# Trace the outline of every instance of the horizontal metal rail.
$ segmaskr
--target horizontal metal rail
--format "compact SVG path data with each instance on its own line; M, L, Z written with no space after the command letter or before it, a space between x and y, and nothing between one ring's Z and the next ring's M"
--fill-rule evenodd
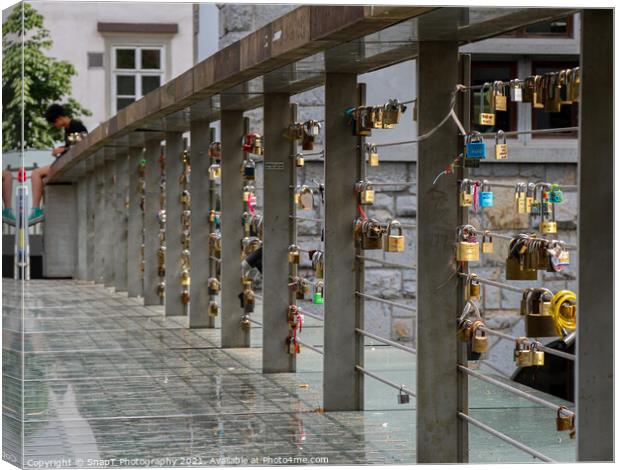
M474 233L481 235L486 235L500 239L513 240L516 236L501 234L487 230L480 230L476 229ZM576 250L577 246L575 245L564 243L565 249ZM546 240L548 239L532 237L535 240Z
M375 335L374 334L358 328L354 330L360 335L368 337L385 344L402 350L412 354L417 354L416 350L391 340Z
M221 258L216 258L218 257L212 256L210 254L209 259L210 259L214 261L218 261L221 262Z
M495 287L502 288L516 292L522 293L527 289L513 286L509 284L490 280L485 278L477 277L476 280L483 284L490 285ZM457 274L462 277L467 278L468 274L460 272Z
M305 217L301 216L297 216L289 215L289 219L303 220L307 221L322 222L325 220L320 218Z
M462 372L478 379L496 386L522 398L546 407L556 412L561 408L561 406L540 398L497 380L480 373L461 365L457 365L457 368ZM576 414L565 407L562 407L563 414L574 416Z
M407 265L391 262L386 261L357 255L356 258L364 261L369 262L385 265L385 266L401 268L408 269L417 269L415 265Z
M391 301L387 300L374 296L357 291L356 290L356 295L360 297L375 301L382 303L400 308L407 311L416 312L417 310L410 306Z
M575 355L561 351L550 348L541 344L537 344L538 349L552 355L564 358L568 360L575 361ZM485 332L490 335L499 337L514 342L518 338L489 328L485 326L479 326L478 329ZM538 341L532 340L529 338L527 339L533 342L539 343Z
M391 186L410 186L417 185L417 181L395 181L393 182L382 182L378 183L374 182L370 182L370 185L374 187Z
M492 435L513 446L521 450L542 461L552 463L556 463L556 461L532 448L510 437L472 417L459 411L458 416L462 419Z
M509 183L503 183L493 182L489 181L489 185L493 188L502 188L515 189L516 183L513 184ZM562 190L565 191L576 191L579 189L577 185L560 185Z
M322 355L324 355L324 352L321 350L313 346L303 342L298 339L297 342L301 345Z
M568 132L577 132L579 129L579 127L566 127L562 128L542 129L536 129L516 131L505 131L504 135L508 137L509 136L527 134L548 134ZM480 134L484 137L494 137L498 134L495 132L489 132Z
M251 318L249 318L249 320L250 322L260 326L262 327L263 325L263 323L258 321Z
M415 393L403 385L399 385L391 381L373 373L369 371L358 365L356 365L356 369L362 373L371 377L395 389L403 392L413 397L416 397Z
M325 320L321 317L315 314L302 309L298 307L298 311L305 316L321 321L323 321Z

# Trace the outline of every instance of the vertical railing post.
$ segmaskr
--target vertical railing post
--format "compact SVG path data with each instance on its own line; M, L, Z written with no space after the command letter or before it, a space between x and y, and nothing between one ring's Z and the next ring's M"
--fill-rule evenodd
M195 328L214 327L214 318L208 314L209 296L207 288L210 275L209 240L210 227L209 218L209 212L211 207L209 171L210 161L208 153L210 142L210 127L208 121L192 120L190 126L191 139L190 158L192 175L190 180L191 190L191 243L190 260L192 285L191 298L191 306L189 316L189 328Z
M77 280L87 280L87 250L88 228L88 214L87 210L88 198L88 176L84 175L77 183L77 251L75 275Z
M210 178L207 180L208 196L208 207L209 211L212 210L216 213L218 212L217 195L217 190L216 182ZM209 261L209 277L219 279L218 268L220 261L214 259L215 255L212 251L209 244L207 252ZM209 219L208 228L208 233L207 237L216 232L216 217L214 216L213 220ZM216 141L215 128L209 127L209 142L212 143ZM215 328L215 318L211 318L207 324L206 328ZM212 301L217 302L217 294L209 294L208 301L210 304ZM215 163L215 159L213 161L209 163Z
M94 227L94 281L99 284L104 283L104 259L106 251L106 242L105 237L106 233L105 200L105 184L106 172L104 152L102 150L97 153L96 158L94 172L95 176Z
M249 332L242 329L241 324L241 309L238 295L241 291L240 242L243 237L243 228L241 222L243 210L242 192L243 188L242 176L240 170L244 157L241 142L245 129L242 111L231 110L221 112L222 173L221 194L221 223L222 231L221 294L222 298L221 321L221 343L223 348L249 347Z
M87 174L86 180L87 184L87 205L86 209L87 215L87 244L86 248L87 266L87 280L92 282L96 280L95 273L95 240L96 186L96 173L94 169L94 165L92 161L95 157L93 157L87 164L92 168Z
M115 196L116 200L115 205L115 221L114 225L115 239L115 245L113 251L115 258L114 264L115 276L114 285L117 292L127 292L127 256L128 252L127 245L127 211L126 204L129 186L128 148L121 148L116 151L115 164Z
M165 235L166 239L165 276L165 316L180 316L186 313L186 306L182 303L181 271L181 254L182 250L181 239L181 215L183 208L180 199L181 188L180 177L183 171L182 154L184 150L182 132L167 132L165 137L166 177L166 224Z
M128 214L127 243L127 288L129 297L134 297L143 296L142 289L142 279L140 264L141 256L142 234L142 222L140 202L142 196L139 189L139 167L140 161L143 157L144 151L143 147L130 147L129 152L128 174L129 178L128 196L129 200Z
M359 177L359 171L357 147L358 142L345 115L345 110L357 104L356 82L358 77L354 74L327 73L325 88L325 296L324 331L324 408L329 411L360 410L363 406L359 394L360 373L355 369L358 353L357 343L360 338L356 333L356 274L354 270L356 263L356 248L352 233L353 222L357 213L357 200L354 189Z
M286 139L285 133L290 124L290 97L286 94L266 94L264 98L264 136L265 140L263 193L264 197L263 258L263 373L290 372L295 371L295 355L288 353L285 348L289 329L286 315L289 303L290 291L287 287L289 270L287 255L290 237L289 230L289 208L291 199L287 175L294 170L294 160L291 155L291 141Z
M116 212L115 168L115 152L113 148L104 148L104 187L103 196L104 218L104 236L103 241L104 245L103 262L104 266L103 281L105 287L114 287L115 275L115 271L114 267L115 261L115 245L116 239L115 234Z
M417 178L418 192L417 211L418 241L417 258L418 275L417 286L417 463L457 463L459 448L457 346L455 327L457 307L457 278L454 274L454 245L455 231L459 221L459 214L454 181L446 178L433 185L434 178L453 160L458 144L458 135L453 126L445 125L429 138L418 144ZM451 42L420 42L417 64L418 86L418 118L420 135L427 132L443 119L450 108L451 97L459 79L458 56L458 44Z
M613 234L614 224L613 164L614 150L613 63L614 13L612 9L586 9L581 12L581 85L579 107L579 221L578 228L579 250L578 334L576 351L577 461L612 461L614 457L614 272Z
M158 220L158 213L160 209L160 169L161 141L158 139L146 140L144 155L146 161L145 172L145 186L144 249L144 259L143 296L145 305L158 305L162 303L157 291L157 287L159 283L158 268L158 256L160 224Z

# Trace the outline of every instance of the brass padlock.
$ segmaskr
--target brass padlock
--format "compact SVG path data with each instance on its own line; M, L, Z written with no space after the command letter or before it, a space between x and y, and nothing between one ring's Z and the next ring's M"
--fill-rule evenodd
M524 337L516 337L516 343L514 353L514 359L517 367L528 367L532 366L532 361L531 350L528 344L527 345L528 338Z
M385 103L383 107L383 111L382 128L386 129L390 128L394 128L399 121L401 113L405 111L406 107L399 103L398 99L389 99L387 103Z
M163 281L157 285L156 292L160 299L163 299L165 295L165 282Z
M372 128L379 129L384 128L383 120L384 108L380 106L374 106L370 108L370 117Z
M546 112L557 113L561 111L561 95L560 97L561 86L559 82L559 78L557 73L548 73L543 76L544 107Z
M550 337L557 336L557 330L554 317L551 314L551 302L553 295L547 288L534 288L527 292L526 301L525 331L527 336L532 337Z
M484 331L480 330L480 327L483 326L481 322L476 322L473 327L471 342L472 342L472 351L476 353L485 353L488 349L488 338Z
M304 157L303 154L299 153L295 156L295 166L299 168L304 167L305 163Z
M190 294L188 289L186 288L182 290L181 298L182 304L186 305L189 304L190 300Z
M295 245L290 245L288 248L288 263L293 264L299 264L300 260L300 253L298 247Z
M544 361L545 355L544 351L543 351L538 348L538 344L539 343L535 342L531 344L531 365L534 366L544 366Z
M544 109L544 104L542 100L544 91L543 86L542 76L536 75L531 78L533 78L533 86L532 103L532 107L536 109Z
M240 324L242 329L247 331L251 329L251 322L250 317L248 314L244 314L241 319Z
M312 189L306 185L302 185L298 193L298 208L302 210L312 210L314 207L314 197Z
M480 300L481 294L481 285L478 279L478 276L474 274L469 274L467 282L465 300Z
M183 165L189 165L190 161L189 151L188 150L184 150L181 155L181 161Z
M215 221L216 215L216 211L212 209L209 212L208 219L210 223L214 223Z
M570 431L574 429L574 415L561 414L564 412L569 412L568 408L562 405L558 408L557 412L556 421L556 431Z
M220 309L219 305L216 301L212 300L209 304L208 311L208 315L212 317L218 316L220 311Z
M366 219L362 222L361 237L361 248L364 250L382 249L383 245L383 230L379 222L374 219Z
M485 254L492 254L494 251L494 245L492 237L487 233L489 232L485 232L482 239L482 253Z
M457 261L462 262L466 262L479 261L479 244L477 241L475 242L459 241L457 244Z
M479 124L483 126L495 126L495 113L490 113L484 112L485 108L485 103L487 94L492 99L492 85L489 83L485 83L482 87L480 94ZM492 109L492 102L491 107Z
M186 269L182 271L181 276L181 285L184 286L189 286L190 284L190 277L189 270Z
M360 204L367 205L371 205L374 203L375 195L374 189L370 182L366 181L360 181L355 184L355 189L359 196L359 200Z
M188 249L184 248L181 253L181 270L185 270L189 269L190 263L190 252Z
M473 323L469 320L464 320L458 324L457 336L460 342L468 342L471 340L471 336Z
M526 193L527 189L526 185L523 183L517 183L515 187L515 198L517 209L517 214L523 214L527 213L527 203L526 199L527 199Z
M220 281L216 278L215 277L211 277L208 281L208 294L211 296L217 295L220 291L221 289L221 285Z
M369 166L373 167L377 167L380 163L380 159L379 154L377 150L377 146L374 144L366 144L366 150L368 157L368 162Z
M546 234L556 234L557 232L557 222L554 220L541 220L539 229L541 233Z
M160 265L164 265L165 263L165 259L166 247L164 246L160 246L157 251L158 261L158 262Z
M312 255L312 267L315 272L315 277L322 280L324 273L324 265L323 256L324 256L322 251L316 250Z
M493 99L494 107L495 111L507 111L507 98L505 94L505 87L502 81L495 81L493 84Z
M221 157L221 143L216 141L217 142L213 142L209 145L209 149L208 152L209 156L215 159L220 159Z
M216 180L216 179L221 177L221 167L219 164L215 163L209 166L209 176L210 180Z
M536 269L527 268L522 266L520 261L518 257L514 256L509 256L506 260L506 280L537 280L538 276Z
M459 201L460 207L471 207L473 204L473 181L466 179L462 179L460 186L460 192Z
M495 156L496 160L502 160L507 159L508 155L508 147L504 131L500 130L496 132L495 141Z
M402 225L397 220L393 220L388 224L387 229L385 233L385 237L384 250L387 252L405 252L405 238L403 232ZM397 234L392 234L393 230L397 232Z

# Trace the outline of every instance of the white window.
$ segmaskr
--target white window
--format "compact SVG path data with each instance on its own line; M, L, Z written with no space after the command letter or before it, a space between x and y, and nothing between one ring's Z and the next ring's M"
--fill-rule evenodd
M112 115L140 98L144 95L160 86L164 80L164 46L113 46L112 51Z

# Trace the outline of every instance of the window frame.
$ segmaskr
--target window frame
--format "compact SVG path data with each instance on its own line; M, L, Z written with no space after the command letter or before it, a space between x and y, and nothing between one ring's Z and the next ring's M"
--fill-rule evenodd
M134 99L134 102L145 96L142 89L142 77L160 77L160 86L165 82L165 60L166 46L163 44L150 44L119 43L111 45L111 104L112 116L118 112L117 103L118 99ZM142 50L158 50L160 54L160 60L159 69L142 69ZM135 55L134 69L122 68L117 67L117 50L133 50ZM117 88L117 76L132 76L134 80L135 92L133 95L125 94L119 95Z
M540 23L548 23L566 18L567 25L567 29L565 33L527 33L527 27L531 26L531 25L514 30L504 34L501 36L523 39L547 39L551 38L564 39L574 39L575 35L574 30L575 23L573 14L569 16L550 21L545 21Z

